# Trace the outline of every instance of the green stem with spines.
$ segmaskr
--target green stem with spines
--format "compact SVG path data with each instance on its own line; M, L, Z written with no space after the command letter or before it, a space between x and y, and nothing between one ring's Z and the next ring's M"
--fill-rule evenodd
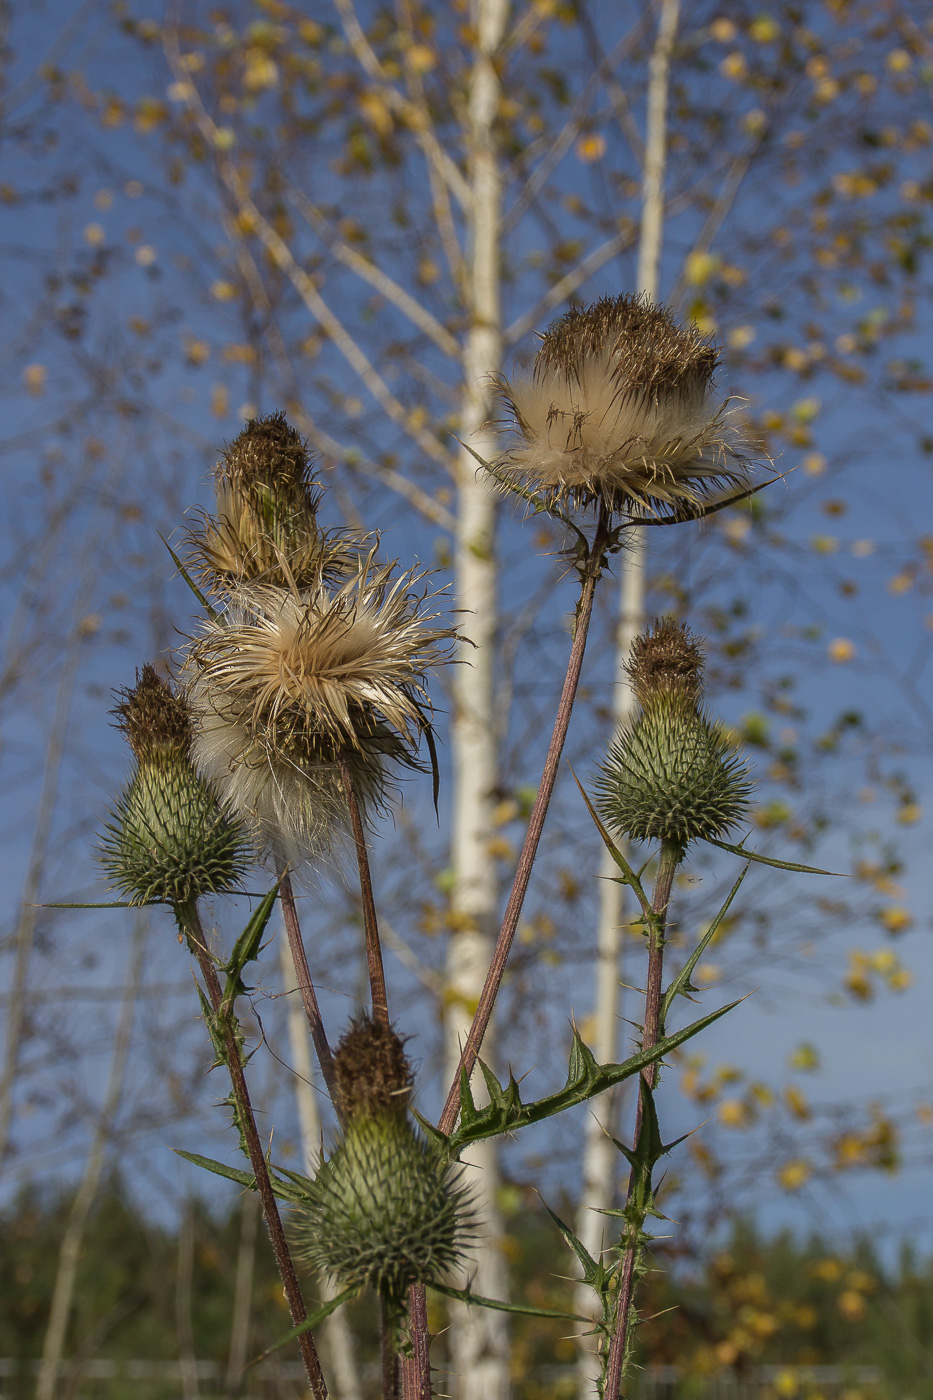
M232 1002L225 1000L214 962L208 949L195 900L173 906L176 920L191 952L198 962L205 983L208 1000L214 1015L212 1037L221 1050L230 1075L237 1117L262 1205L264 1218L282 1281L293 1323L297 1326L307 1321L307 1312L283 1227L249 1096ZM310 1331L305 1331L297 1338L313 1400L327 1400L328 1393L315 1344Z
M663 953L668 910L675 875L684 855L683 848L677 843L666 841L662 844L650 911L646 916L648 936L648 965L642 1049L652 1048L663 1033L661 1022L662 1003ZM636 1268L643 1249L642 1230L644 1220L630 1222L612 1329L601 1400L619 1400L621 1386L630 1356L632 1312ZM642 1097L639 1093L634 1130L633 1151L637 1155L644 1123ZM648 1090L652 1091L656 1084L659 1067L656 1061L642 1069L641 1076ZM633 1168L627 1193L627 1203L631 1201L635 1175Z

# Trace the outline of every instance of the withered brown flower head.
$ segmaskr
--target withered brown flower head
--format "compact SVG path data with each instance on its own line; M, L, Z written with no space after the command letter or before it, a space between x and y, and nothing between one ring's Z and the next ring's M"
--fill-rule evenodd
M345 834L348 816L338 765L345 760L361 806L370 813L382 805L393 763L418 767L417 750L427 722L426 672L447 660L453 629L435 624L438 614L429 610L431 596L419 591L425 574L394 574L391 566L378 566L370 553L353 578L334 591L320 583L305 591L257 585L231 593L225 614L206 621L190 646L186 665L193 677L187 690L196 721L194 752L196 762L240 814L252 817L260 847L291 863L331 854Z
M503 481L561 507L584 508L596 502L635 519L653 516L675 520L707 500L733 491L748 482L748 446L727 402L716 399L713 382L719 351L692 326L678 326L669 310L636 296L618 296L566 313L544 334L531 377L495 378L504 423L512 425L513 436L498 466Z
M160 757L186 758L189 752L192 735L191 719L186 703L158 673L152 665L147 663L137 672L136 686L117 691L118 701L112 712L117 717L116 724L123 733L138 760L142 762L158 761Z
M261 498L264 493L273 492L282 497L291 495L297 507L309 499L316 505L319 499L311 474L310 450L300 434L289 425L283 411L268 415L248 420L245 427L224 450L223 457L215 472L216 482L228 485Z
M346 1119L390 1113L403 1113L407 1107L413 1080L411 1066L405 1053L403 1041L393 1029L382 1024L365 1012L355 1017L341 1039L334 1053L334 1077L338 1107Z
M668 616L656 621L633 641L625 668L631 680L636 697L643 708L657 695L680 697L695 705L699 703L703 687L702 674L705 657L702 644L685 625Z
M231 589L253 581L284 587L309 587L320 579L330 581L353 571L365 537L343 530L324 531L316 517L324 491L313 478L310 450L302 436L288 424L283 412L249 420L241 433L228 445L215 471L216 513L203 513L196 528L187 534L188 561L208 589Z

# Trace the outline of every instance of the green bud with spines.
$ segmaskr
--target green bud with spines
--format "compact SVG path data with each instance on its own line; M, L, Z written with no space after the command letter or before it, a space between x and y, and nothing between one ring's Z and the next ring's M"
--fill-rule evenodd
M642 711L617 735L596 780L597 810L609 829L637 842L660 841L685 849L692 840L720 838L745 818L751 789L745 768L721 727L701 709L703 651L698 642L683 625L664 618L635 641L627 669Z
M448 1166L414 1127L407 1110L412 1074L397 1033L364 1015L356 1019L336 1050L334 1060L336 1105L343 1124L333 1152L319 1167L304 1205L294 1215L297 1246L315 1269L329 1275L341 1287L372 1288L397 1310L409 1285L439 1280L460 1261L472 1223L469 1193L457 1185Z
M236 889L252 860L242 824L220 800L211 785L198 775L189 757L191 726L186 704L150 665L145 665L135 687L124 691L114 712L136 758L136 771L116 802L99 847L99 858L112 885L137 905L160 900L175 905Z

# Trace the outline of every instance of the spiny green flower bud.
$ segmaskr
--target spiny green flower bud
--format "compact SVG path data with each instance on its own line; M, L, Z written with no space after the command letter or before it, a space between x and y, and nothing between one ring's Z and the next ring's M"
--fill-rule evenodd
M138 905L156 900L182 904L206 894L236 889L250 862L243 826L219 800L213 788L197 774L189 758L191 725L184 701L146 664L133 689L124 691L114 713L137 758L137 770L117 801L99 848L99 857L112 885Z
M744 767L720 727L701 710L703 651L700 643L684 625L668 618L657 621L634 641L627 669L642 712L618 734L596 781L598 810L609 828L635 841L659 840L685 848L692 840L717 838L744 819L751 790Z
M322 496L321 487L312 479L309 449L303 438L288 423L283 412L249 420L241 433L228 445L215 472L216 514L203 514L199 527L188 534L189 559L207 587L234 587L254 581L290 588L312 586L324 580L333 580L352 570L362 538L343 531L324 531L316 517Z
M445 1163L414 1128L405 1110L412 1076L399 1036L367 1017L357 1018L335 1052L335 1082L344 1125L333 1153L320 1166L304 1206L295 1215L294 1226L300 1249L314 1268L332 1277L340 1287L371 1287L393 1304L400 1304L408 1285L440 1279L460 1261L473 1221L468 1192L457 1185Z

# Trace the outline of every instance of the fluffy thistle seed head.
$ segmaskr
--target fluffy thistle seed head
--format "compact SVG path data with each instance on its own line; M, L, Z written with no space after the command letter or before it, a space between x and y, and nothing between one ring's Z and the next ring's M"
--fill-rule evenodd
M657 695L681 696L695 703L699 701L703 687L702 675L704 656L702 645L686 626L669 617L658 620L634 640L625 669L629 676L637 699L644 708Z
M254 580L280 586L307 587L321 580L333 580L352 571L365 538L347 531L324 531L316 517L323 492L313 479L308 445L280 412L248 421L245 428L226 449L215 473L216 515L203 514L198 527L187 535L189 561L206 587L228 589Z
M369 816L384 803L392 762L415 767L427 702L425 671L446 660L452 629L433 625L438 614L425 610L426 597L416 591L425 574L393 575L391 567L378 567L371 556L360 563L356 576L334 592L321 585L300 592L259 585L232 593L224 616L207 621L189 649L187 665L193 676L188 693L196 719L194 759L238 812L252 819L259 848L290 864L330 856L343 841L349 818L337 763L342 756L348 764L359 804Z
M596 780L597 808L604 822L612 830L634 841L667 841L683 848L696 839L720 838L745 818L751 789L745 768L720 728L686 698L661 695L652 700L642 714L618 735Z
M708 500L745 484L748 478L747 446L726 402L719 401L712 390L719 351L692 327L678 326L669 310L636 296L606 297L587 308L570 310L544 334L531 377L497 378L498 400L514 435L498 467L503 483L534 492L555 506L581 508L601 502L609 509L638 519L653 515L674 520Z
M197 774L190 760L191 720L183 699L147 664L133 689L121 692L115 712L137 759L136 772L118 799L99 846L99 858L112 885L136 904L162 900L174 904L190 902L205 894L225 892L237 888L250 862L243 827L204 779Z

